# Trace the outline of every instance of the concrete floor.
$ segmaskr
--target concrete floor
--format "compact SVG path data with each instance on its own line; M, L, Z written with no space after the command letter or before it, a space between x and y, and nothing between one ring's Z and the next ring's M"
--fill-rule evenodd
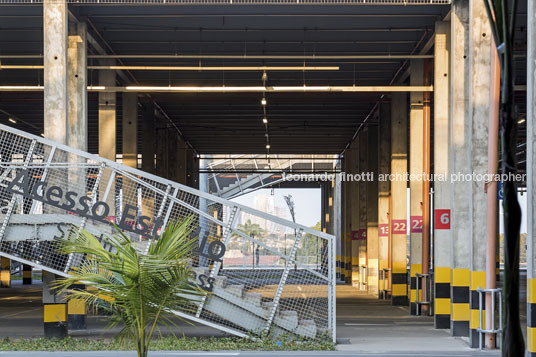
M448 331L433 329L433 317L418 317L409 315L407 308L391 306L389 301L378 300L350 286L340 285L337 288L337 335L339 344L337 348L340 352L346 352L352 355L362 354L366 355L373 354L387 355L387 353L419 355L460 355L466 356L477 355L498 355L498 352L487 352L483 353L470 349L463 339L450 337ZM41 286L37 284L30 286L22 286L18 281L13 281L13 287L9 289L0 289L0 337L10 336L15 338L28 337L41 337L43 332L42 323ZM116 331L103 330L107 318L91 316L88 319L88 329L83 331L71 331L72 336L85 336L93 338L113 337ZM225 336L223 332L204 326L193 326L180 322L180 335L193 336Z
M391 306L390 301L380 300L350 286L343 285L337 287L337 335L340 342L350 342L346 344L339 344L337 348L340 351L351 351L359 353L405 353L431 355L438 352L457 353L472 355L499 355L499 351L481 353L476 350L469 348L467 343L464 339L451 337L448 330L436 330L433 326L433 317L415 316L409 315L408 308Z

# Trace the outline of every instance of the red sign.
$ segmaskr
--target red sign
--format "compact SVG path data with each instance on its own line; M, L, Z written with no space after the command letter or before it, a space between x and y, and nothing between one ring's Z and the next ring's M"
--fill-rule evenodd
M366 240L367 238L367 230L365 229L360 229L359 232L359 238L357 239L362 240Z
M378 229L379 227L379 236L382 237L387 237L389 233L389 228L388 224L379 224Z
M407 234L407 226L406 228L407 223L406 220L392 220L391 222L392 230L392 234Z
M422 216L411 216L410 219L410 226L411 224L410 231L412 233L422 233L423 225L423 221Z
M351 234L351 240L359 240L359 231L352 231Z
M446 230L450 229L450 209L435 209L434 229L446 229Z

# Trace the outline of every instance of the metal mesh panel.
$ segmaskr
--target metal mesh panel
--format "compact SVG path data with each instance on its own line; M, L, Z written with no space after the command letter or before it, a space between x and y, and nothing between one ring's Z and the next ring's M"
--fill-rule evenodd
M83 228L97 236L114 234L113 221L135 242L140 252L145 253L151 241L160 235L168 223L191 217L198 244L191 257L193 273L191 279L211 292L195 301L195 313L177 313L184 317L242 336L252 333L288 334L311 338L320 338L326 334L334 339L334 237L235 203L50 141L0 124L0 197L2 204L0 212L0 255L64 276L82 262L83 256L57 254L55 247L58 239L66 239Z

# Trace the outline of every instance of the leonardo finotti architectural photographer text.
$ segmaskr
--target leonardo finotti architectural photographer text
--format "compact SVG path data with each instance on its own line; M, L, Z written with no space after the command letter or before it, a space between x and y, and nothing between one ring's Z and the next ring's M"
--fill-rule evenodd
M522 182L526 180L526 174L488 174L466 173L438 174L427 174L423 173L419 174L400 173L392 174L376 174L373 172L365 172L353 174L342 172L340 173L306 174L291 174L283 173L283 179L289 181L332 181L337 178L344 182L375 181L430 181L443 182L447 181L454 182L465 182L469 181L484 182L498 181L503 182L509 181Z

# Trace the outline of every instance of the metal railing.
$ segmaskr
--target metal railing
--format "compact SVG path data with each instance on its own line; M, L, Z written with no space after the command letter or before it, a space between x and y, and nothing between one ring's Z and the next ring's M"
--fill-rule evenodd
M391 276L391 269L387 268L383 268L380 272L380 279L382 283L382 286L380 290L380 298L385 300L391 292L390 286Z
M367 266L365 265L361 265L360 268L360 272L359 276L360 282L360 289L362 290L366 290L367 288L368 279L367 272Z
M502 288L488 289L478 287L477 291L479 299L479 325L477 331L479 334L479 349L482 350L483 349L482 342L483 338L482 334L490 333L491 334L498 334L498 338L502 350L502 347L503 316L502 315L503 311L502 306ZM486 297L487 293L491 295L491 329L482 328L483 324L483 314L485 311ZM498 318L499 324L497 329L496 322L495 313L496 307L495 305L498 300L498 310L499 314Z
M328 335L335 340L335 240L333 236L166 179L0 124L0 201L5 206L0 212L0 255L61 276L66 276L83 263L84 256L57 254L55 241L79 234L81 227L101 239L104 246L108 237L116 233L113 222L133 241L141 254L145 254L151 242L165 230L167 225L187 218L191 219L192 237L199 243L189 255L196 282L212 292L199 300L191 299L198 306L191 313L175 312L178 316L240 336L270 331L275 334L286 333L309 338L318 338ZM255 270L243 267L243 256L256 256ZM263 228L262 233L252 236L248 230L249 221ZM317 255L306 264L303 260L304 247L318 248L305 253ZM286 240L294 248L285 252Z
M433 316L432 307L432 303L431 299L432 293L432 274L423 274L415 273L416 281L416 299L415 297L416 309L417 309L416 314L421 315L422 305L428 306L428 312L429 316ZM422 289L422 294L423 296L421 301L420 297L420 292Z

